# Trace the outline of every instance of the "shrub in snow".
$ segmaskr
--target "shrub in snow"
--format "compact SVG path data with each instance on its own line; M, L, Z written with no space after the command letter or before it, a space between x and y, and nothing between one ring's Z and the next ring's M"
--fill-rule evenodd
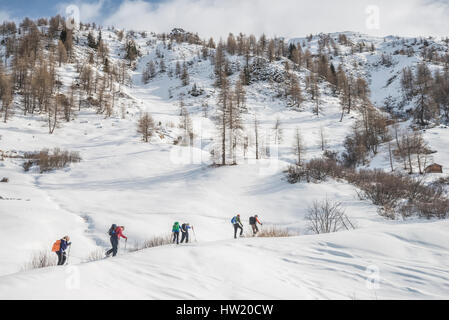
M321 201L315 201L311 207L310 207L306 216L306 220L308 221L308 226L309 230L316 234L330 233L337 232L343 230L350 230L355 229L354 225L349 219L346 215L342 207L341 203L331 201L327 199Z
M9 181L9 179L5 177L0 181L2 183L8 183Z
M195 83L192 88L190 92L189 90L189 94L194 97L198 97L204 94L204 90L202 89L198 89L197 85L195 84L197 83Z
M429 185L425 184L423 179L419 179L408 176L396 174L386 173L380 170L361 170L359 173L351 175L349 181L361 189L358 196L363 200L370 200L376 205L382 206L379 211L383 215L394 219L396 216L395 212L399 213L405 218L416 214L422 217L429 218L446 218L449 214L449 200L444 194L444 188L440 185L431 184Z
M24 171L27 172L31 169L30 168L34 165L34 162L30 160L29 161L25 161L23 165Z
M43 268L55 266L57 265L57 260L56 255L50 252L44 250L33 253L31 260L23 267L23 271L29 270Z
M56 169L60 169L65 167L72 163L77 163L81 161L81 158L78 152L61 151L59 148L55 148L51 153L47 148L39 152L25 153L24 159L30 159L23 164L24 170L27 171L34 165L39 165L41 173L50 171Z
M307 181L306 175L306 171L301 166L295 165L290 165L287 170L286 172L286 176L287 180L290 184L294 184L303 181Z
M430 202L418 201L415 203L418 213L421 217L430 218L434 217L442 219L446 218L449 214L449 199L441 198L437 198Z
M344 178L344 169L336 160L332 159L313 159L308 162L303 165L304 166L293 165L288 168L286 173L288 182L293 184L301 181L312 182L317 183L325 181L330 177L335 178Z
M313 159L307 163L306 168L311 179L315 181L325 181L329 177L339 178L343 177L343 169L335 160L325 159Z
M398 202L407 196L406 188L402 188L398 186L405 186L406 180L403 176L386 173L380 170L369 171L361 170L357 175L353 175L353 181L361 190L359 193L359 198L363 200L369 200L374 204L380 206L394 208Z
M101 260L105 257L105 254L102 249L98 249L96 250L91 252L87 258L87 262L92 262L96 261Z
M343 179L354 185L358 188L357 194L361 200L369 200L375 205L379 206L379 213L388 218L395 219L399 213L404 218L416 215L427 218L439 218L441 219L449 217L449 199L445 194L445 189L448 183L443 179L436 183L426 184L423 178L414 178L413 176L394 173L389 173L382 170L357 170L343 166L340 161L333 158L326 159L314 159L306 163L302 166L292 165L286 170L286 177L288 182L292 184L300 182L317 183L325 181L329 178L338 179Z

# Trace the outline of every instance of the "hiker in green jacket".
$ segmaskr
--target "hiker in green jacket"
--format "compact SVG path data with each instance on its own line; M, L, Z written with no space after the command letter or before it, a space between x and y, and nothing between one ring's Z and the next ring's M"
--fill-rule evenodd
M179 245L179 241L180 227L181 229L179 222L175 222L172 229L173 235L173 243L175 243Z

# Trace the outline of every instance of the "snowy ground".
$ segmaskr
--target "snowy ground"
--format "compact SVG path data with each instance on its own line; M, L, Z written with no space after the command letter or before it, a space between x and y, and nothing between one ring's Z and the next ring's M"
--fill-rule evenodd
M187 100L197 134L203 140L193 148L176 146L156 136L151 144L141 142L135 126L141 111L150 111L157 123L179 123L177 100L168 98L167 87L173 87L175 93L183 92L166 77L160 77L146 85L140 84L141 73L148 57L143 57L133 76L135 85L124 89L135 105L123 120L119 115L104 120L93 112L82 112L73 122L63 125L50 136L42 119L17 115L6 124L0 123L0 149L22 152L56 147L80 152L83 161L66 169L45 174L34 172L24 173L19 159L0 160L0 178L8 176L10 183L0 185L0 208L2 231L0 235L0 298L151 299L392 299L449 299L449 225L447 221L427 222L420 221L400 222L387 221L378 215L376 206L358 199L354 187L346 183L331 181L321 184L287 184L282 171L294 160L292 149L294 129L300 127L308 149L308 159L320 155L319 129L326 128L329 150L341 150L343 141L354 120L352 116L339 123L340 111L337 99L323 95L323 115L313 116L309 105L303 112L290 111L277 101L271 101L265 84L254 85L248 92L248 114L243 121L249 129L255 112L261 121L264 139L269 142L276 117L281 119L285 138L279 149L279 157L242 161L239 166L216 168L209 167L210 139L215 135L213 122L202 117L199 101ZM128 245L170 232L174 221L189 222L194 226L198 242L180 247L167 246L124 255L105 261L83 263L92 251L109 248L107 232L112 222L126 226L125 234L130 238ZM308 235L304 217L311 202L327 198L342 202L347 214L358 227L356 231L320 236ZM233 230L230 220L238 212L246 225L249 215L259 214L266 226L275 225L287 228L301 236L285 239L233 239ZM35 250L49 250L53 241L67 234L71 236L73 243L69 267L20 272ZM192 81L212 92L211 69L203 62L192 71ZM434 129L427 134L435 134L438 150L444 150L444 129ZM186 45L178 50L181 57L196 56ZM438 159L443 164L449 157L442 153ZM177 132L174 128L167 136L174 139Z
M320 185L308 184L291 185L283 181L283 171L289 163L277 159L251 160L238 166L214 169L207 163L184 163L178 155L192 152L196 160L208 159L208 154L197 149L184 148L165 144L143 144L135 132L135 120L108 119L99 123L91 121L97 115L87 115L60 129L60 134L50 136L36 121L26 133L14 129L14 123L20 126L21 118L11 122L1 129L3 146L9 150L20 144L22 150L32 150L53 146L80 152L83 160L67 169L46 174L24 173L20 160L7 160L2 162L1 175L10 178L10 183L0 185L1 197L22 200L2 200L3 225L19 230L2 234L2 275L18 271L34 250L48 247L52 240L69 233L74 241L73 255L79 262L98 246L106 248L109 244L106 232L109 226L115 222L126 226L130 241L143 241L155 235L163 235L170 232L173 221L189 222L195 226L199 241L215 241L232 237L231 217L239 212L246 219L251 215L258 213L267 224L281 225L297 232L306 233L304 217L311 202L327 197L343 202L348 214L362 227L385 222L376 214L376 208L368 203L358 201L353 187L345 183L332 182Z
M449 272L446 267L449 256L449 244L448 222L440 223L423 223L397 227L386 227L320 236L311 236L281 239L253 239L196 243L179 247L160 247L103 261L5 276L0 279L0 298L7 299L225 299L447 299L449 290Z

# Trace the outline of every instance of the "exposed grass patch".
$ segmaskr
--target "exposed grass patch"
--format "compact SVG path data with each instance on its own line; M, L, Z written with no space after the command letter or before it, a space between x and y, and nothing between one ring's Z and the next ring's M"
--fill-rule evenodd
M146 249L163 246L168 245L173 243L172 234L167 234L169 235L159 236L155 236L143 242L136 242L134 246L134 247L129 250L130 252L134 252Z
M259 226L259 232L254 236L252 230L247 232L245 235L248 238L255 237L266 238L277 238L290 237L299 236L299 233L296 233L286 228L285 228L278 226L274 225L272 226L268 226L261 228Z

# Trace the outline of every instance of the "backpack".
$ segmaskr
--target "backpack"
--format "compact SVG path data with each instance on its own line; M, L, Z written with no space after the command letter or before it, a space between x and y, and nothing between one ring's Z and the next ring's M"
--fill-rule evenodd
M173 232L179 232L180 227L179 223L175 223L173 227Z
M53 245L52 250L52 252L56 252L60 251L61 245L61 240L57 240Z
M109 230L108 233L110 236L114 236L116 233L117 225L115 224L113 224Z
M256 220L255 217L250 217L249 220L249 224L251 225L255 225L256 224Z
M182 231L185 231L183 232L187 231L187 225L185 224L184 223L181 227Z
M237 222L237 217L233 217L231 221L232 224L236 224Z

